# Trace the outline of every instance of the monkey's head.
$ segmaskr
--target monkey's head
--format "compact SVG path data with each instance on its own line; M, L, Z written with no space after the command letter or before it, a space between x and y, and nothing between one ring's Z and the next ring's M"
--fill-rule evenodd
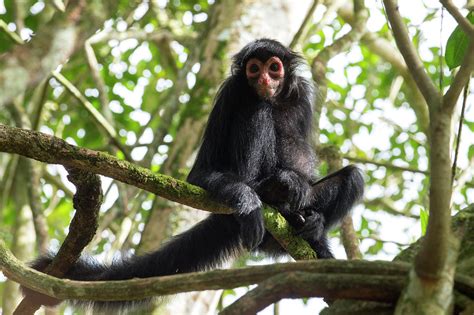
M289 78L293 76L294 70L300 60L299 56L277 41L268 39L259 39L248 44L238 53L234 56L233 60L232 71L233 75L243 76L247 80L248 84L256 93L262 99L271 99L280 93L283 89Z
M246 77L250 86L254 88L259 98L266 99L273 97L283 83L285 70L281 59L277 56L272 56L266 60L255 57L248 60L246 64Z

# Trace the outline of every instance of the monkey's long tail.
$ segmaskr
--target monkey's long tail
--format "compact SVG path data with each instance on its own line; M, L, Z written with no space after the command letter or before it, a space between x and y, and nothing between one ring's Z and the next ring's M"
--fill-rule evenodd
M82 257L64 277L69 279L87 281L112 280L122 280L134 278L144 278L206 270L217 266L232 255L240 248L239 225L232 215L225 215L213 214L189 230L173 238L157 251L141 256L133 256L116 261L110 265L105 265L90 257ZM92 307L96 310L104 310L132 307L143 304L149 300L115 302L89 301L70 301L74 304ZM40 258L33 263L33 268L42 270L52 261L52 256L45 256Z

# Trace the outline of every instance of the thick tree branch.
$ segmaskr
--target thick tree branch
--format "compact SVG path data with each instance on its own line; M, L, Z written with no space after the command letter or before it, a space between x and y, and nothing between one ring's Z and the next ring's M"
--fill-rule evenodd
M234 211L230 208L212 200L204 190L198 187L166 175L156 174L147 169L116 158L106 153L96 151L71 145L61 139L38 132L0 125L0 152L14 153L50 164L60 164L66 167L79 169L106 176L143 189L165 198L191 207L216 213L224 213L229 214ZM310 259L315 257L315 253L303 239L293 236L292 231L286 220L275 210L269 207L264 207L264 216L266 228L294 259Z
M474 243L474 238L472 237L474 229L474 205L461 210L452 218L452 228L455 234L459 233L462 229L466 231L461 244L461 248L457 262L455 280L455 300L456 306L463 306L456 297L460 294L467 296L472 296L474 285L473 277L474 253L472 250ZM350 314L354 313L361 314L393 314L393 306L381 303L362 302L338 300L331 304L329 308L325 309L321 314L329 315L330 314ZM399 261L412 262L420 247L421 239L420 239L401 252L394 260ZM434 282L428 282L428 284L431 288ZM415 296L419 297L421 292L416 292ZM446 304L445 301L440 301L441 304ZM463 275L469 275L468 279ZM419 314L412 312L408 314Z
M287 274L291 272L301 271L323 276L334 274L361 275L375 275L392 277L396 276L404 278L409 270L409 264L378 261L374 262L366 261L325 260L307 261L259 266L253 266L244 268L228 270L216 270L208 272L183 274L170 276L114 281L102 281L86 282L55 278L25 266L22 262L18 261L5 246L4 242L0 240L0 264L4 273L11 279L31 289L46 295L62 300L67 299L92 300L97 301L138 300L150 297L194 291L227 289L254 284L280 274ZM351 294L358 295L357 290ZM470 289L469 281L466 285Z
M16 153L39 161L51 164L60 164L67 167L71 167L90 171L94 173L113 178L122 182L141 188L170 200L178 202L195 208L217 213L232 213L231 209L215 202L210 201L206 193L203 189L165 175L156 174L146 169L116 158L106 153L94 151L86 148L82 148L72 145L61 139L38 132L0 125L0 152Z
M271 304L285 298L324 297L330 300L339 299L356 299L387 302L392 303L396 300L406 281L404 277L396 276L392 276L341 274L313 274L306 272L291 272L289 273L277 275L262 282L254 289L246 294L221 312L220 315L250 315L255 314ZM383 290L379 289L383 286Z
M59 279L42 273L28 267L16 259L6 247L5 243L0 240L0 265L4 273L11 279L33 290L58 299L76 299L100 301L132 300L193 291L227 289L259 283L275 276L298 272L309 273L321 281L311 281L309 286L322 291L318 295L330 297L345 297L369 299L381 299L384 294L374 294L372 298L357 284L364 283L364 279L379 279L378 291L382 285L385 289L389 281L405 281L410 264L401 262L328 260L306 261L258 266L229 270L217 270L201 273L191 273L178 275L119 281L105 281L87 282ZM474 278L459 274L456 278L456 289L472 299L474 295ZM341 282L341 275L346 280ZM315 296L310 291L309 296Z
M384 0L385 9L392 29L395 40L399 49L403 56L411 74L428 104L430 108L439 108L441 96L436 87L429 77L410 39L404 22L398 11L398 6L395 0Z

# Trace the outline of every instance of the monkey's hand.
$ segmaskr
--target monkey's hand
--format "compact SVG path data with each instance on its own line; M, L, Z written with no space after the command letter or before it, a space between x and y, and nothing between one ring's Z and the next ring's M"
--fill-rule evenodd
M325 221L324 217L321 213L314 211L310 209L305 210L297 212L304 220L300 226L295 228L295 234L301 237L309 242L314 241L321 239L321 237L325 235Z
M283 187L279 189L284 191L283 195L286 195L287 201L290 205L292 211L297 211L301 209L307 205L309 197L311 194L311 187L307 179L302 176L291 170L280 170L276 175L276 179L279 184Z
M242 215L247 215L262 208L262 203L259 197L255 191L251 188L244 184L236 186L234 191L230 193L231 198L230 204L235 210L235 214L239 216Z

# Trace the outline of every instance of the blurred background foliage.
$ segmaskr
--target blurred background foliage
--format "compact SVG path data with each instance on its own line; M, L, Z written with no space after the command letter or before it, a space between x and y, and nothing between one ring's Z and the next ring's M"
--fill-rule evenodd
M162 173L185 179L193 160L216 90L229 71L230 57L244 44L255 38L268 36L289 45L314 1L257 1L181 0L123 1L87 2L88 8L102 18L102 25L88 35L85 41L76 43L75 53L50 76L0 110L0 123L35 129L62 138L75 145L107 152ZM354 222L364 259L389 259L421 236L426 219L428 180L426 106L413 91L413 81L407 80L407 73L394 45L381 2L367 1L368 18L365 33L346 50L338 52L327 64L327 97L320 120L319 143L338 146L346 164L355 163L364 170L367 188L364 202L354 210ZM40 201L36 212L26 189L37 178L26 172L29 163L12 155L0 154L0 236L11 244L14 254L27 261L46 249L57 249L66 234L73 212L71 199L74 188L67 180L65 171L61 167L32 163L38 171L37 186ZM156 248L169 237L185 229L206 215L106 178L102 178L105 201L102 207L99 231L87 251L104 259L112 259L117 252L130 250L140 253ZM431 77L443 88L450 85L452 74L444 59L447 40L456 24L437 2L425 0L413 4L409 1L400 1L400 6L410 32ZM352 30L346 1L318 1L294 48L311 64L321 51ZM0 4L0 17L8 31L0 31L0 54L7 54L18 45L7 33L17 34L24 41L34 41L36 34L58 14L62 1L27 0L22 1L2 0ZM453 202L453 213L474 202L474 124L473 91L471 87L463 128ZM179 296L169 305L158 308L157 313L211 313L236 298L240 290ZM0 302L6 315L11 311L12 299L18 299L16 290L6 290L6 278L0 278ZM332 242L339 258L346 257L336 230ZM244 257L235 262L237 266L262 262L262 257ZM328 167L323 162L319 174L324 175ZM80 27L87 27L87 18L83 18Z

